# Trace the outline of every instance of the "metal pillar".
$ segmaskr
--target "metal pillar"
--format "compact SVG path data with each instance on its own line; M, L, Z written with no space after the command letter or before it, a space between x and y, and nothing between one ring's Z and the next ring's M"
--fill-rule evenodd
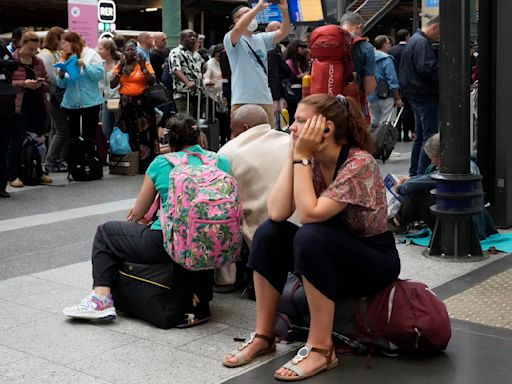
M168 46L171 48L176 47L180 41L179 37L181 30L181 0L162 0L162 27L163 31L168 37Z
M437 218L430 246L429 257L458 262L479 261L486 257L483 253L472 220L472 215L480 212L481 208L473 205L473 200L482 194L475 187L481 176L470 174L470 155L469 151L470 131L469 76L469 0L462 0L452 2L440 1L441 46L440 53L440 77L441 161L440 174L432 176L437 182L437 186L433 193L436 197L436 205L431 207Z
M411 35L415 33L419 27L419 12L418 1L420 0L413 0L413 16L412 27L412 31Z

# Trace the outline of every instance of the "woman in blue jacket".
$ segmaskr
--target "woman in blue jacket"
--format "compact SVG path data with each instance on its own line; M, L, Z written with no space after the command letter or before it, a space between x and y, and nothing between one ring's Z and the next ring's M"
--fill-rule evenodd
M81 136L95 142L95 134L99 119L99 115L100 107L103 103L103 96L99 86L99 81L104 78L104 72L103 63L98 53L94 50L85 46L85 42L78 33L69 31L62 36L63 63L74 55L78 55L76 64L70 64L67 71L61 70L59 71L56 84L65 90L61 106L65 111L68 117L69 122L70 138L75 138Z
M372 124L379 124L388 120L392 113L394 107L401 107L403 103L400 96L398 81L393 57L387 53L391 45L391 40L385 35L378 35L374 41L375 50L376 76L377 86L374 92L368 98L370 115Z

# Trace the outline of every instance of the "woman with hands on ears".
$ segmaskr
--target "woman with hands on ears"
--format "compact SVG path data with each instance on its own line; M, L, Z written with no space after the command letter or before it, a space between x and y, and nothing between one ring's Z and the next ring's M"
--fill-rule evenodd
M375 145L357 103L349 97L318 94L306 97L299 103L291 130L290 155L280 174L267 201L269 219L260 226L254 236L248 267L252 269L256 295L256 328L250 340L224 358L223 365L230 367L246 364L256 357L275 351L274 328L279 299L289 271L300 277L304 285L311 317L310 329L306 345L300 349L293 359L275 372L274 378L285 381L299 381L335 367L338 363L331 338L336 297L360 297L374 294L395 280L400 273L400 262L393 235L387 229L387 213L385 187L376 162L371 154ZM296 209L303 227L299 227L286 221Z

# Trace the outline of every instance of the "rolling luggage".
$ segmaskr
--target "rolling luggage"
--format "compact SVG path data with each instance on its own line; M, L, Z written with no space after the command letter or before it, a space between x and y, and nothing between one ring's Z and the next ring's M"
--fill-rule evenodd
M203 132L206 134L208 143L208 149L215 152L219 151L220 145L220 127L219 120L215 117L215 113L216 109L215 100L207 96L206 95L205 108L205 120L207 128L207 131ZM211 100L211 115L209 112L210 102Z
M202 135L206 142L205 145L205 149L216 152L220 147L220 129L219 120L215 116L215 103L212 99L212 113L209 112L209 98L206 96L205 109L205 118L201 118L201 104L202 98L200 89L198 90L197 109L195 117ZM190 109L190 93L187 93L187 114L193 116Z

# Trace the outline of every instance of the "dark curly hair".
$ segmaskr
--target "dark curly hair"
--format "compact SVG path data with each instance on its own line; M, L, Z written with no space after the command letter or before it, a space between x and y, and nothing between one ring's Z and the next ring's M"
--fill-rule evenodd
M173 151L181 151L184 147L195 145L199 143L200 132L195 119L184 113L177 113L169 119L166 125L166 129L168 130L169 144Z

